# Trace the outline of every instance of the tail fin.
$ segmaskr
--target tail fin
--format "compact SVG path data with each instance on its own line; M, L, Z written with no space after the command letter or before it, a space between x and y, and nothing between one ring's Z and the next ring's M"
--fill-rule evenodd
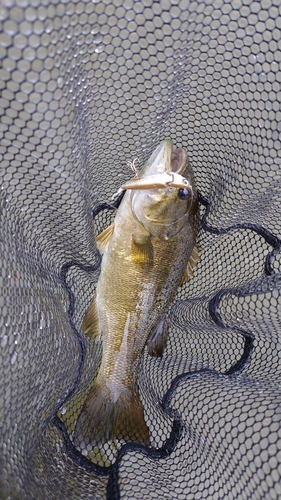
M143 409L138 392L134 392L128 388L123 386L109 387L109 384L97 384L90 393L85 402L80 416L77 422L74 434L74 442L77 446L82 440L87 443L96 443L119 439L127 441L139 441L145 444L149 444L149 431L144 419L144 414Z

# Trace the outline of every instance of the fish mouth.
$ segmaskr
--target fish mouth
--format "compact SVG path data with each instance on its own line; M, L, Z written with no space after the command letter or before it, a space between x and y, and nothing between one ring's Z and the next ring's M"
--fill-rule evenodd
M140 189L144 189L172 187L184 188L189 186L189 183L186 178L181 175L185 171L188 160L187 151L183 148L174 148L171 139L166 139L159 144L159 145L150 157L139 177L137 173L135 178L122 185L120 189L131 189L135 190Z
M181 174L184 170L186 165L187 159L187 153L185 149L183 148L175 148L177 149L172 149L171 156L170 167L170 172L175 172L173 173Z
M154 152L150 157L144 169L144 176L149 175L161 173L167 173L171 172L181 174L185 169L187 161L187 151L183 148L174 148L171 139L166 139L161 142Z

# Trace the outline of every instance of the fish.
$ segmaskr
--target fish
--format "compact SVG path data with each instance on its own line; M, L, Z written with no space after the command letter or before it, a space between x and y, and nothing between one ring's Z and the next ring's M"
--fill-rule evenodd
M92 338L102 337L103 348L101 362L94 384L84 403L74 431L74 442L94 443L138 441L146 445L150 445L150 436L139 391L138 376L141 359L146 345L150 356L162 356L168 339L169 311L179 286L191 276L200 258L196 242L198 227L198 202L194 176L185 148L174 148L171 139L164 139L155 150L140 173L121 187L125 194L117 210L114 222L96 238L97 246L102 255L101 270L94 295L82 322L83 334Z

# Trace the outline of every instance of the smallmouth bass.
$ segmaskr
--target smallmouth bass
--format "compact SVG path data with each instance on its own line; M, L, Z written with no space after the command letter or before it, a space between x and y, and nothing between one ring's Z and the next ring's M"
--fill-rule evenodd
M138 374L141 357L146 345L150 355L161 356L167 341L169 308L181 283L186 280L199 259L195 244L198 226L198 202L193 172L189 162L186 150L182 148L174 149L171 140L165 139L156 149L138 176L122 186L126 192L116 214L114 223L97 237L97 245L103 255L100 274L95 293L83 320L82 327L84 334L93 337L102 335L103 351L101 363L95 384L85 401L74 432L74 442L100 442L120 440L125 441L139 441L149 445L149 431L145 421L138 386Z

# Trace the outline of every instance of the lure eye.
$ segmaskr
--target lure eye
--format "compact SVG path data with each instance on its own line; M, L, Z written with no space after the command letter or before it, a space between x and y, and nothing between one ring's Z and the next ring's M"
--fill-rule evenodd
M189 198L191 194L191 189L189 188L182 188L178 190L178 196L181 200L185 200Z

